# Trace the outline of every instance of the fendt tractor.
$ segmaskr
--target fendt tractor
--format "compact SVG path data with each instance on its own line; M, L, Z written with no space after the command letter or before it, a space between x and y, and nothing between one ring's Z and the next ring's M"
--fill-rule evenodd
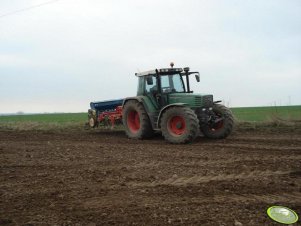
M178 144L192 142L200 132L206 137L216 139L226 138L232 131L234 122L232 112L223 105L219 104L222 101L213 101L213 95L205 94L195 94L190 88L190 75L195 75L196 81L200 81L199 72L191 72L188 67L182 68L174 68L171 62L171 68L164 68L141 72L135 74L138 78L138 87L137 96L114 100L90 103L91 108L88 112L89 125L93 128L100 125L107 125L113 126L117 124L123 124L126 133L129 138L138 139L151 138L157 131L161 132L167 142Z

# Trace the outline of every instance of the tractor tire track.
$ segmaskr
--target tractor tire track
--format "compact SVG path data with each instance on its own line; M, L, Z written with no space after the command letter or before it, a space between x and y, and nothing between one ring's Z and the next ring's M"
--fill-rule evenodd
M267 177L275 177L283 175L288 175L292 172L290 171L272 171L266 170L268 171L260 171L244 172L237 174L228 174L208 175L204 176L198 175L194 175L190 177L182 177L174 176L165 180L149 182L131 182L127 184L128 186L137 187L145 187L166 186L181 186L194 185L204 183L223 181L228 181L240 179L241 180L246 180L254 178L259 178L261 179Z

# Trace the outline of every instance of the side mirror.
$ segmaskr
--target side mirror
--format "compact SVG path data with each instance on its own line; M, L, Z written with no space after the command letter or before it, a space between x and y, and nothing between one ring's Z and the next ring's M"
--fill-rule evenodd
M147 85L153 85L153 80L152 76L148 76L146 77Z
M195 74L196 81L199 82L200 82L200 76L197 72L197 74Z

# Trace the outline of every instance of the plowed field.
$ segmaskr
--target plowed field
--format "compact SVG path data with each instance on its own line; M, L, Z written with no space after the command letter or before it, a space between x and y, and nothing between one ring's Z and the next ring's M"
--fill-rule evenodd
M193 144L181 145L172 145L167 143L159 136L149 140L128 140L122 131L95 130L93 131L72 131L68 132L42 131L0 131L0 225L136 225L280 225L271 221L266 215L266 209L272 205L283 205L291 208L301 215L301 132L236 132L226 140L210 140L200 136Z

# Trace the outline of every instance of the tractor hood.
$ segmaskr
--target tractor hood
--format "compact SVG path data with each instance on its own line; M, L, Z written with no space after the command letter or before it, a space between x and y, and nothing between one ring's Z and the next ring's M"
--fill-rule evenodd
M169 104L180 103L184 103L191 107L191 108L206 107L212 107L213 105L213 95L205 94L201 94L183 93L173 93L168 95L169 97Z

